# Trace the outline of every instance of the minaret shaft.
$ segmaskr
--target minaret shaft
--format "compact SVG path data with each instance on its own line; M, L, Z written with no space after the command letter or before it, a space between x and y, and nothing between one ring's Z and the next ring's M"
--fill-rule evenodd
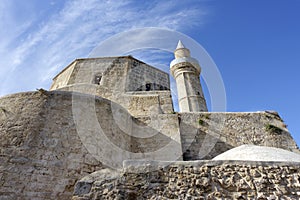
M177 48L175 51L175 59L171 62L170 67L171 73L175 79L177 87L179 108L181 112L200 112L202 111L206 112L207 110L206 102L203 93L200 81L200 75L201 69L198 63L194 58L190 57L189 50L185 48L181 42L179 41Z

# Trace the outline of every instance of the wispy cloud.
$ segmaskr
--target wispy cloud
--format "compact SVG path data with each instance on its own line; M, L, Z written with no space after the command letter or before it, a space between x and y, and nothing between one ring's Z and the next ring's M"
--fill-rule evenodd
M208 10L201 5L190 1L156 1L148 1L144 2L136 1L120 1L76 0L68 1L59 7L60 9L53 9L50 16L44 19L38 21L34 19L34 14L19 20L18 14L14 4L7 0L3 0L0 4L0 15L1 19L0 26L1 29L0 34L3 40L0 45L0 54L6 58L0 61L1 64L0 77L3 81L0 90L0 95L25 90L31 90L37 87L49 87L52 77L67 64L76 58L81 57L87 57L88 53L100 42L114 34L134 28L149 27L164 27L182 31L189 28L190 25L202 25ZM26 12L36 13L35 9L38 5L27 8ZM39 4L43 3L41 0L34 3ZM48 5L56 6L55 2Z
M33 19L29 18L25 18L27 19L22 18L20 19L16 16L14 6L12 2L13 1L3 0L0 4L0 36L1 40L0 47L0 51L2 59L0 61L2 65L0 73L1 72L6 71L9 69L3 66L3 64L7 63L9 60L13 59L12 55L15 50L13 47L13 43L15 43L19 38L28 28L31 24Z

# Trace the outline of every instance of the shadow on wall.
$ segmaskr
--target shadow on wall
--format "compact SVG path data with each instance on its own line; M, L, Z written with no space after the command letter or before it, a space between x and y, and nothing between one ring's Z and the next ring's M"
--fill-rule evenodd
M187 143L183 143L183 159L184 161L197 160L209 160L220 154L225 152L235 147L222 141L218 138L205 132L200 129L196 129L192 126L188 124L182 124L181 122L180 126L181 128L189 126L189 129L195 129L196 133L193 138L191 143L185 144ZM188 139L182 139L186 141Z
M299 150L295 142L291 136L282 120L276 112L265 112L231 113L207 113L203 112L195 113L180 113L180 127L183 155L183 160L196 160L211 159L220 154L228 150L241 145L247 144L280 148L294 152L299 153Z
M103 106L97 106L98 108L96 112L98 122L103 132L110 142L117 147L120 147L122 150L134 153L148 153L156 151L162 148L171 142L171 138L163 134L149 125L149 120L151 123L151 118L147 117L135 118L130 115L126 109L121 106L117 104L112 102L112 106L107 105Z

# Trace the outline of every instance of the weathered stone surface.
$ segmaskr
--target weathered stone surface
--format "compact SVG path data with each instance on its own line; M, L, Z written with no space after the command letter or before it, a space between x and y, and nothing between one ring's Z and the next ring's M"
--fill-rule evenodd
M137 162L126 165L124 173L110 171L106 168L121 169L123 161L128 159L143 160L161 160L165 161L210 159L230 149L243 144L251 144L281 148L298 153L298 148L278 114L273 112L241 113L209 113L205 112L189 113L174 113L169 87L169 75L129 56L125 57L85 59L79 59L73 62L55 78L51 93L42 89L36 92L19 93L0 98L0 199L70 199L76 185L74 199L164 199L168 198L179 199L253 198L271 198L287 196L293 198L299 195L299 165L292 163L273 164L245 163L199 162L177 163L171 164L166 162L162 164ZM103 170L93 174L96 170Z
M107 169L102 169L104 170L97 171L91 174L84 177L76 183L74 191L74 196L79 196L89 198L91 198L90 193L94 192L94 187L91 191L93 185L96 185L100 187L104 187L102 193L107 194L113 187L113 185L107 183L115 180L120 177L120 172L115 170ZM99 193L99 190L95 191Z
M127 109L132 115L137 116L155 114L166 113L168 114L173 112L173 106L171 98L169 77L168 73L162 71L144 63L130 56L125 56L121 57L111 57L97 58L77 59L67 67L53 79L53 83L50 89L51 90L73 91L100 96L115 102ZM95 77L99 77L100 82L95 82Z
M55 89L57 90L72 91L100 96L115 102L112 106L118 104L125 108L125 113L128 112L140 120L148 117L150 122L155 120L157 116L164 116L159 119L167 118L167 114L173 113L173 109L169 86L169 79L167 74L129 56L122 57L93 58L83 59L78 59L72 63L64 70L55 77L51 90ZM188 113L178 113L178 117L180 138L175 141L181 143L184 160L210 159L232 148L245 144L251 144L281 148L299 153L298 148L287 130L285 125L277 113L273 112L224 113L190 112ZM190 97L192 100L195 96L194 92L199 91L201 98L204 98L202 92L199 80L187 79L193 89ZM128 127L128 120L123 120L122 124L122 128L128 130L127 133L133 134L131 123ZM96 84L94 77L98 76L102 76L100 84ZM119 115L123 115L118 112L120 106L115 106L118 108L113 111ZM136 147L135 150L140 152L140 147L133 142ZM152 132L161 128L158 126L154 126ZM131 117L123 116L118 118L126 119ZM170 125L171 131L178 132ZM146 88L146 84L150 84L150 88ZM205 106L205 100L203 99L204 103L199 103ZM142 137L147 145L149 143ZM187 92L183 92L183 97ZM143 134L140 130L138 134ZM141 135L135 134L139 138Z
M203 133L213 137L216 132L220 134L217 143L213 147L210 156L217 155L239 144L254 142L259 145L269 144L278 147L296 151L296 145L285 128L281 133L265 130L265 123L275 124L278 128L283 126L279 117L271 113L219 113L210 114L209 118L204 117L207 113L199 113L161 114L129 120L134 124L128 125L128 121L117 121L112 112L123 113L125 117L120 119L132 118L123 107L118 106L114 107L110 101L92 96L66 92L55 91L51 92L43 91L22 93L7 96L0 99L1 110L0 121L1 185L0 192L3 198L13 198L17 196L21 198L52 199L70 197L73 191L75 182L80 178L104 167L98 160L117 168L124 159L146 159L176 160L181 158L182 148L187 149L189 141L193 144L188 148L199 152L199 145L214 145L214 138L208 137L208 140L203 140L202 136L196 133ZM218 116L225 117L225 124L220 132L218 126L211 126L221 121ZM199 159L198 154L191 154L189 159ZM113 152L114 146L121 148L121 153ZM97 123L106 135L101 137ZM85 113L94 113L95 117L91 118ZM203 119L204 124L199 124L199 118ZM104 142L103 138L108 138L108 142ZM253 141L252 138L262 138ZM77 107L75 102L82 105ZM74 117L76 113L81 115ZM23 180L29 180L26 184Z
M0 175L0 197L12 199L59 199L70 198L77 180L97 170L104 168L103 162L108 166L118 168L124 159L134 158L139 159L158 159L165 160L181 158L181 149L178 120L176 115L171 114L155 116L151 121L149 117L137 118L133 119L131 115L119 105L113 106L111 101L90 95L85 95L63 91L37 92L20 93L0 98L1 111L0 120ZM125 117L131 117L130 124L116 120L112 112L123 113ZM133 131L126 134L129 129ZM113 151L120 148L119 152Z
M185 160L190 160L211 159L220 154L230 149L244 144L248 144L280 148L298 153L299 153L297 145L291 136L277 112L263 111L261 112L231 112L221 113L215 112L211 113L207 112L197 113L179 113L182 148L184 153L183 158Z
M176 162L161 162L125 161L123 171L118 178L108 180L104 183L102 178L98 179L104 184L99 184L93 178L92 188L88 194L80 195L74 195L72 199L171 199L300 199L300 162L257 162L249 161L245 162L241 161L210 161ZM152 166L147 170L144 166ZM85 179L85 183L91 180Z
M72 114L72 95L65 93L64 95L58 92L47 93L35 92L27 92L7 96L0 99L0 106L6 114L0 116L0 199L63 199L70 198L73 192L75 183L78 179L90 173L103 168L102 164L94 158L89 157L89 162L85 162L89 154L83 145L77 133Z

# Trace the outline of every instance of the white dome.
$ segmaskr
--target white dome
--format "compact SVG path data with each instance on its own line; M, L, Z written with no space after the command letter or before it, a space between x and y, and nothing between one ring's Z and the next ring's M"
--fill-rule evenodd
M289 151L283 149L271 147L262 146L250 145L241 145L241 146L231 149L213 158L213 160L233 160L254 161L279 161L296 162L300 162L300 154Z

